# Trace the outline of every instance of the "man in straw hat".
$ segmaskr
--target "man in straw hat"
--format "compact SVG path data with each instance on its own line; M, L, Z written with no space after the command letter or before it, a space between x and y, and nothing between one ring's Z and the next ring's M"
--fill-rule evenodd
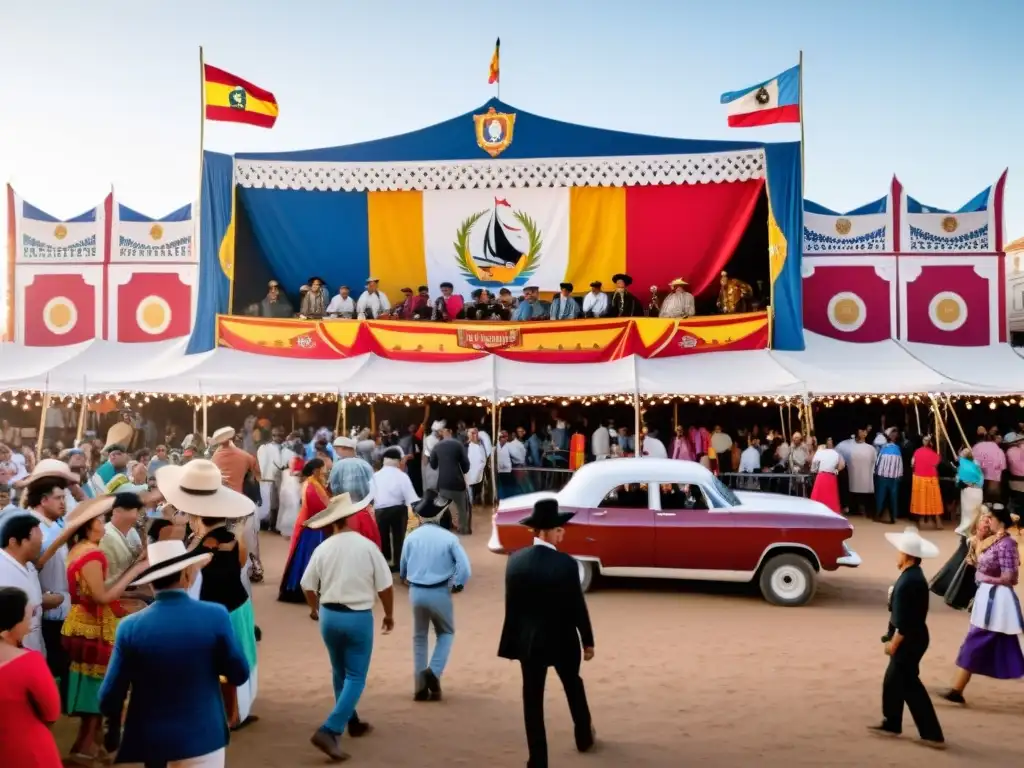
M209 442L213 450L211 460L221 472L225 486L238 493L244 493L246 478L250 477L256 488L263 480L255 456L237 447L233 442L237 432L231 427L224 427L215 431ZM245 521L244 534L245 542L251 562L249 580L254 583L260 583L264 578L259 546L259 519L254 514Z
M307 527L318 529L331 526L333 534L315 549L301 581L301 585L314 616L319 619L320 631L331 661L336 706L311 738L311 743L333 760L346 760L349 756L340 749L340 738L349 724L365 686L374 640L373 607L378 596L384 609L382 632L387 635L393 628L393 580L388 564L377 545L348 526L350 518L368 506L371 499L354 500L347 492L333 498L326 508L306 522Z
M889 662L883 684L882 701L883 721L869 730L878 735L897 736L902 732L903 710L905 705L909 708L923 744L940 750L945 747L944 736L928 693L920 679L920 662L929 645L929 634L926 622L929 604L929 592L928 583L920 566L923 559L936 557L939 551L937 546L922 537L915 527L908 527L901 533L885 533L886 539L898 550L897 565L901 572L892 590L890 623L892 628L891 637L884 646Z
M573 719L577 749L582 752L592 750L596 738L580 672L582 643L582 659L589 662L594 656L594 637L580 581L578 565L572 557L556 550L565 535L565 526L575 513L560 512L556 498L544 498L535 503L532 514L520 523L534 531L534 544L511 555L506 568L506 610L498 653L499 657L520 661L522 674L524 718L529 752L528 768L548 768L548 759L544 713L544 691L548 667L554 667L562 683Z
M380 319L390 311L391 305L386 295L379 291L378 287L379 279L371 276L366 280L365 290L360 296L357 302L356 309L358 319Z
M672 291L664 300L659 311L659 316L663 318L686 318L695 315L694 296L686 290L688 283L679 277L669 284Z
M187 766L191 768L220 768L225 765L225 749L229 740L220 680L224 677L229 685L240 686L247 682L251 669L234 634L228 612L219 604L190 599L187 590L197 570L211 561L211 553L188 551L179 539L153 542L148 549L149 565L131 586L151 585L157 596L151 608L121 620L105 678L100 691L100 708L114 732L109 742L116 742L122 714L127 700L123 739L117 757L118 762L143 763L147 766Z
M414 701L439 701L442 697L440 681L454 642L454 614L452 594L461 592L471 575L470 561L457 536L442 527L440 520L452 502L429 490L414 510L421 523L409 536L401 553L400 577L410 585L410 602L413 613ZM428 665L429 628L432 624L436 634L435 648Z

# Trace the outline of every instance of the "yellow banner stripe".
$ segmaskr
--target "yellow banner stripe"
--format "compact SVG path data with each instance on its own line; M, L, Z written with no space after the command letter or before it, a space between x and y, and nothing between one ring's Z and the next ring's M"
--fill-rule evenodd
M369 248L369 273L380 280L379 287L395 305L404 299L400 291L405 286L416 292L419 285L428 284L425 251L422 191L386 191L367 193ZM436 285L431 287L432 292L438 290Z
M229 94L235 87L211 82L205 82L206 104L210 106L230 107ZM245 111L274 116L279 115L279 109L277 103L260 100L247 93L246 106Z
M597 279L604 281L604 290L610 290L610 279L613 274L626 271L626 192L624 187L573 187L569 189L570 199L570 232L569 257L564 280L573 283L575 292L582 293L588 291L590 281Z

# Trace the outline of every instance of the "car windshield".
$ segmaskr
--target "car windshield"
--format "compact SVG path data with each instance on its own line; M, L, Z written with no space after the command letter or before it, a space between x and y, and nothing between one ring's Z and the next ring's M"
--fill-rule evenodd
M730 506L741 506L742 502L732 489L728 488L717 476L712 476L712 484L716 494Z

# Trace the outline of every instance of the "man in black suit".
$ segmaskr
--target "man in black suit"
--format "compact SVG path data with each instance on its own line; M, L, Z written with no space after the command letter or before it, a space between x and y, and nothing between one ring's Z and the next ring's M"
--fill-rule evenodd
M469 471L469 461L466 447L458 440L453 438L450 430L446 429L443 432L444 437L432 450L429 459L430 467L438 471L438 480L437 489L440 497L451 500L455 509L455 522L458 534L472 534L471 523L471 508L468 501L465 473Z
M547 669L553 666L562 683L573 719L577 749L584 753L594 747L596 733L593 727L580 670L582 643L582 659L588 661L594 657L594 638L580 582L577 562L571 556L557 551L556 547L564 537L564 527L574 513L559 512L557 500L551 498L536 501L533 513L520 523L534 530L534 545L514 553L509 559L506 572L506 612L498 653L499 657L520 661L522 671L524 716L529 752L528 768L548 768L548 757L544 713L544 694Z

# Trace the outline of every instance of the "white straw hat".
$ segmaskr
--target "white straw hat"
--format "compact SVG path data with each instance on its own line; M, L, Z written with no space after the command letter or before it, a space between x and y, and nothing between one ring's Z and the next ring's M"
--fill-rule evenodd
M14 484L18 488L22 488L39 479L48 478L59 479L71 484L80 482L79 476L72 472L66 463L57 459L44 459L38 461L31 474Z
M212 558L212 553L206 552L194 552L187 551L184 544L181 540L170 539L150 543L147 548L147 552L149 565L130 586L140 586L184 570L193 565L205 566Z
M312 529L320 529L357 513L369 506L373 498L372 494L368 494L365 498L359 501L353 501L350 494L346 492L332 498L325 509L312 517L304 525Z
M937 546L921 536L917 528L913 526L907 526L902 533L886 533L885 538L899 551L910 556L923 559L935 558L940 553Z
M357 446L357 442L355 439L345 436L338 436L333 442L333 446L337 448L345 448L355 450Z
M222 427L214 432L209 442L211 446L216 446L234 439L236 432L233 427Z
M255 511L254 502L243 494L224 486L222 473L214 463L205 459L195 459L182 466L170 465L157 469L155 475L158 489L165 499L178 509L192 515L222 519L233 519L247 516Z

